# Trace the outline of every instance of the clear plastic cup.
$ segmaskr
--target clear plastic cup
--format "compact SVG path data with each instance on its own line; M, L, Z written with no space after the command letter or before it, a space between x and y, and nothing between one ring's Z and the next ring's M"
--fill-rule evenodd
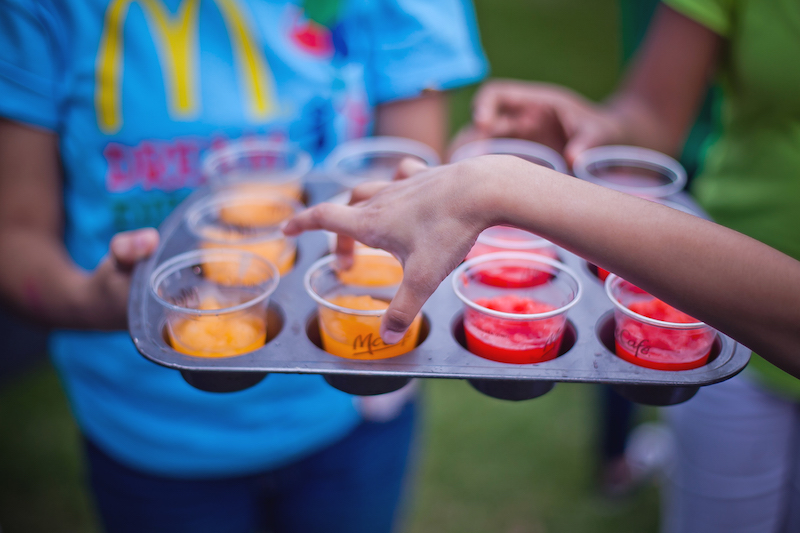
M499 362L522 364L543 362L557 357L566 325L566 312L580 300L582 287L576 274L564 264L543 256L517 252L500 252L480 256L465 262L455 270L452 280L455 293L464 304L464 328L468 350L481 357Z
M389 303L395 295L403 276L402 267L394 257L380 250L364 249L355 251L353 268L345 271L336 268L336 258L332 255L324 257L313 264L306 274L304 282L307 292L318 304L320 333L324 350L342 358L368 360L391 358L403 354L416 347L421 323L421 315L417 316L401 341L390 346L383 342L379 333L381 319Z
M203 161L202 169L208 183L213 189L233 188L248 192L275 192L299 201L302 197L303 191L302 179L309 171L313 164L310 154L285 144L261 139L246 138L231 143L220 149L210 151Z
M171 344L175 350L191 356L215 358L235 356L254 351L265 344L267 333L267 309L269 298L279 283L279 273L272 263L252 253L235 250L198 250L179 255L161 264L151 275L150 285L155 298L165 308L167 333ZM207 276L208 268L227 272L227 277Z
M392 179L400 162L405 158L410 157L416 158L429 166L435 166L441 163L436 151L424 143L401 137L377 136L357 139L342 143L333 150L324 161L324 167L327 174L335 181L345 187L352 188L363 182L381 180L386 181Z
M616 355L622 359L639 366L661 370L687 370L703 366L708 360L716 335L715 329L670 306L630 283L611 273L605 281L605 290L615 309L615 339Z
M493 138L473 141L463 145L453 152L450 158L450 162L457 162L468 158L491 154L504 154L516 156L528 161L562 173L567 173L567 166L562 156L556 151L544 145L527 140L507 138Z
M202 199L190 207L186 214L186 223L189 230L198 240L200 248L240 249L254 253L268 260L277 266L281 275L288 273L293 267L296 253L296 239L285 236L281 230L281 223L290 218L303 209L302 204L290 198L271 192L247 193L235 190L215 194ZM208 271L207 275L213 276L215 271Z
M677 161L666 155L656 151L634 146L602 146L588 149L577 156L573 166L573 172L576 177L616 190L637 196L653 198L662 198L680 192L686 184L687 180L686 172Z
M479 235L475 244L465 258L469 260L484 254L507 251L525 252L542 255L555 260L558 260L557 248L553 243L539 236L524 230L508 226L493 226L483 231Z

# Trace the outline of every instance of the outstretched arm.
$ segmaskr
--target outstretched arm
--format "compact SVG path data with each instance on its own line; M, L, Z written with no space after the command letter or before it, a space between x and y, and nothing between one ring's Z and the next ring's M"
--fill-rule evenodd
M626 144L642 146L675 155L679 151L716 68L723 38L706 27L662 4L658 9L644 41L620 86L604 104L595 104L565 88L547 84L505 80L492 81L483 86L474 100L474 134L492 137L518 137L544 143L562 152L570 166L579 152L595 146L613 144Z
M401 288L383 318L381 336L388 342L396 342L440 282L460 263L483 228L504 223L530 230L647 290L659 298L736 339L793 375L800 377L800 358L797 354L800 337L800 262L735 231L673 209L566 176L510 156L486 156L428 170L406 164L408 179L377 186L368 184L358 194L367 199L353 206L321 204L302 213L286 225L285 233L293 235L305 230L324 229L348 235L368 245L387 249L403 262L405 275Z

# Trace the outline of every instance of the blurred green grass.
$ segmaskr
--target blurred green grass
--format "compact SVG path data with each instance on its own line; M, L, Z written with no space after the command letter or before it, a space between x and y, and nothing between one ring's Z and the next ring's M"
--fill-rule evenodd
M644 533L658 531L658 494L653 484L627 498L611 499L600 494L595 483L596 388L590 385L558 384L553 391L538 399L515 403L489 398L474 391L466 382L438 380L426 383L427 412L422 440L424 444L409 532L507 533L582 532Z
M494 400L479 394L462 381L432 380L425 383L427 409L421 439L420 463L406 528L409 533L436 533L653 532L657 530L657 492L652 486L623 501L600 497L594 484L596 389L587 385L558 385L554 391L537 400L515 403ZM89 533L98 531L82 478L78 434L53 368L45 364L0 389L0 527L3 533L72 532ZM563 83L596 100L610 92L619 74L618 6L616 0L476 0L476 6L483 43L492 67L491 76ZM452 129L456 131L468 121L473 88L457 91L451 99Z
M98 531L87 492L83 483L78 431L72 418L63 392L53 369L48 363L42 362L24 376L5 386L0 391L0 480L0 527L3 533L86 533Z
M490 77L543 81L565 85L574 89L592 99L598 100L610 92L618 78L622 53L619 32L619 0L474 0L483 46L491 66ZM470 103L475 87L455 92L451 100L452 127L454 132L469 121Z

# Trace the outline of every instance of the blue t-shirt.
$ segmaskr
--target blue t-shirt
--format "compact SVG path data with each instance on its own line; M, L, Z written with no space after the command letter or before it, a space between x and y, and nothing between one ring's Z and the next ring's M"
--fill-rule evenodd
M338 142L369 134L374 104L416 96L426 89L446 89L479 80L487 67L479 46L471 7L458 0L342 0L336 17L324 26L306 18L301 3L253 0L0 0L0 116L57 132L64 171L65 243L79 267L93 270L107 252L111 237L117 232L157 224L202 181L199 163L206 148L252 134L297 143L319 160ZM254 388L230 394L203 393L185 383L178 372L155 365L138 354L126 332L59 331L51 336L51 352L82 430L115 458L133 467L163 475L187 477L236 475L275 467L312 452L343 436L360 420L350 397L331 388L318 376L272 375Z

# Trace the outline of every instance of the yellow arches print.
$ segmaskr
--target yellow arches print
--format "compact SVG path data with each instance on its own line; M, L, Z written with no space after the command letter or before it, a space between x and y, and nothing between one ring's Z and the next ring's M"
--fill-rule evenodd
M198 26L199 0L183 0L174 15L163 5L162 0L111 0L107 8L95 65L95 104L99 128L106 134L116 133L122 126L123 120L121 106L122 79L124 67L124 26L129 6L134 2L138 2L145 14L151 34L156 45L165 85L170 116L175 120L192 120L200 114L198 63ZM242 88L246 114L250 120L259 121L268 117L273 109L273 80L262 51L258 48L243 11L237 0L214 0L224 20L231 43L237 77Z

